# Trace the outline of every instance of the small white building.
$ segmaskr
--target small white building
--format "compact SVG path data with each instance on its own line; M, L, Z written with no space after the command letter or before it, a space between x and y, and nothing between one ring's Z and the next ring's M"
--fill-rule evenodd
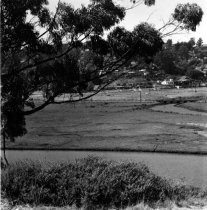
M166 79L167 80L163 80L161 83L161 85L174 85L174 83L173 79Z

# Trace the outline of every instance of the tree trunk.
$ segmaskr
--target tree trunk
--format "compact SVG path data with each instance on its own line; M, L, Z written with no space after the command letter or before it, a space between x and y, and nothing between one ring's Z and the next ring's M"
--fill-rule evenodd
M10 165L9 164L9 163L6 157L6 138L4 132L3 135L3 160L6 166Z

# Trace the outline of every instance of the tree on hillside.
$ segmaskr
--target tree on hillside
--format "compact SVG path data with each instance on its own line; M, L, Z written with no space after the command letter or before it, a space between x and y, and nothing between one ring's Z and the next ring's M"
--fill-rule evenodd
M25 116L32 114L41 110L50 104L68 103L73 101L70 99L62 101L56 101L57 97L67 92L76 92L83 96L75 101L86 99L96 94L111 82L117 78L114 72L126 65L130 65L131 60L137 56L144 58L147 62L151 61L153 56L161 49L163 43L162 38L179 30L194 30L201 20L203 13L201 8L196 4L179 4L176 8L170 22L158 30L147 23L142 23L136 26L132 32L120 27L115 27L109 34L107 39L103 39L104 31L109 30L123 19L125 15L126 8L114 4L112 0L92 0L88 6L83 5L79 8L75 9L69 4L59 2L54 15L47 8L47 0L36 1L32 0L25 1L21 0L9 1L11 0L2 0L1 5L1 42L2 60L1 64L2 74L2 135L5 143L6 138L14 141L15 137L21 136L26 133L26 127ZM102 83L97 91L89 95L84 96L82 92L86 89L89 83L98 79L102 79ZM41 104L35 104L32 99L32 95L35 91L39 91L43 93L44 99ZM93 61L89 59L91 64L83 64L90 67L84 68L81 62L85 51L90 51ZM138 1L134 0L133 5L142 2L149 6L155 4L154 0ZM161 31L170 25L173 25L171 32L163 33ZM122 71L118 76L123 76ZM44 33L40 33L43 29Z
M195 38L190 38L189 42L188 43L188 47L190 50L194 48L192 47L194 47L196 43L195 42Z
M177 73L176 70L175 64L174 63L175 59L175 55L171 50L167 49L163 50L156 54L155 58L154 59L154 63L158 66L159 66L162 71L163 69L166 74L170 74L172 75Z
M185 45L181 45L178 50L177 52L181 60L187 60L189 57L189 50L187 46Z
M166 47L167 49L171 49L173 44L172 41L172 39L168 39L166 43Z
M196 46L199 48L202 46L203 42L202 38L199 38L197 42L196 41Z
M201 71L196 69L191 66L189 66L186 74L191 80L194 85L195 89L196 92L196 85L199 84L200 86L201 80L202 82L205 78L205 76L204 72Z
M159 68L165 72L165 74L176 75L186 75L187 71L189 67L195 68L197 67L201 67L202 63L200 58L200 54L201 54L195 45L195 40L194 38L190 38L190 40L186 42L178 42L174 44L172 44L172 40L168 39L161 51L156 54L153 61Z

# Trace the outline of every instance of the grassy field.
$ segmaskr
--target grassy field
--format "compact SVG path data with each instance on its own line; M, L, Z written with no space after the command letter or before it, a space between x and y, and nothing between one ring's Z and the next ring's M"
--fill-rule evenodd
M182 107L190 110L202 112L206 112L207 114L207 102L200 103L196 103L190 102L192 103L187 103L180 105Z
M205 87L203 88L198 88L196 92L195 91L195 90L191 88L185 89L164 89L154 90L151 88L141 89L141 101L145 103L155 102L157 100L166 98L187 97L202 97L206 98L207 96L207 88ZM120 101L125 102L132 101L136 102L140 102L140 91L137 90L139 89L125 89L121 90L117 89L118 90L105 90L92 97L89 101L106 101L110 102L111 101L116 102ZM69 99L71 95L70 94L66 94L58 98L61 99L65 99L65 100ZM40 93L37 93L33 96L38 98L40 97ZM74 94L72 99L78 98L80 97L76 94ZM91 94L89 93L85 93L85 95Z
M156 92L142 91L147 98L142 97L143 102L139 103L139 98L135 100L135 96L137 97L137 92L132 90L122 91L115 91L102 93L98 95L91 101L87 101L75 104L51 105L39 112L33 115L27 117L27 123L28 133L24 136L17 139L15 143L7 142L7 148L35 149L71 149L102 150L135 151L157 151L195 153L207 153L207 139L205 135L206 129L207 116L199 113L194 115L186 113L184 114L169 111L165 112L155 111L147 108L152 104L155 103L155 99L165 95L165 97L194 96L204 96L206 89L202 89L196 92L191 89L177 90L168 90L158 91L158 96ZM192 103L191 106L196 106L198 103Z

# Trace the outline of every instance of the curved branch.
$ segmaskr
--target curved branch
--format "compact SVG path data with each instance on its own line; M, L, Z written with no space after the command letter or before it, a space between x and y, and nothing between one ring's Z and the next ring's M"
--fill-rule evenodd
M120 57L116 60L108 63L108 64L103 67L105 68L98 68L90 72L90 74L96 73L97 71L109 68L112 68L121 61L123 61L123 58L124 60L126 56L127 58L127 56L131 51L131 49L130 49L126 52ZM107 75L108 74L107 72L105 73L101 75L100 75L93 80L97 79L102 78L102 77ZM80 85L80 83L76 83L74 86ZM129 62L129 59L125 61L124 61L124 65L128 60ZM88 81L83 81L86 82L90 82ZM113 70L114 72L117 68L114 70ZM121 66L123 65L122 63ZM111 72L110 70L109 73Z
M60 0L58 1L58 5L54 16L52 20L49 25L48 29L36 38L38 39L41 38L43 36L48 32L49 32L52 27L52 26L55 21L56 17L58 13L58 11L60 7Z
M71 103L78 102L84 100L85 100L92 97L93 96L97 94L101 91L107 86L110 85L108 83L102 87L94 93L84 97L80 98L76 100L72 100L60 101L56 101L52 102L52 104L56 104Z
M170 36L175 34L180 34L179 32L181 32L182 30L180 27L181 26L181 23L176 26L175 26L176 27L170 31L164 34L162 34L162 36L161 37L166 37L166 36ZM180 29L180 30L179 30Z
M45 102L39 106L31 110L21 112L24 114L22 115L29 115L34 113L43 109L50 104L56 104L67 103L63 101L59 102L56 102L54 101L57 96L60 95L60 92L59 92L52 96ZM96 80L97 79L102 78L107 75L111 74L116 70L128 62L128 60L125 61L114 68L110 71L108 71L101 75L95 77L91 79L88 79L84 81L74 84L68 88L72 88L79 85L83 83L87 83L87 82ZM76 102L92 97L94 95L95 95L105 88L106 86L110 84L112 81L110 81L109 84L108 83L102 87L102 88L98 90L98 92L89 96L87 96L83 98L75 100L70 100L70 102ZM122 73L121 76L125 74L127 73ZM112 80L114 81L116 80Z
M92 97L100 92L106 88L104 87L106 87L115 81L119 78L126 74L128 72L124 72L126 73L123 73L115 78L114 80L110 81L103 86L94 93L84 97L80 98L76 100L73 100L69 99L71 100L61 101L56 101L52 102L52 104L56 104L71 103L78 102L84 100L85 100Z
M71 43L67 50L64 50L66 51L58 55L44 59L36 63L32 64L30 64L22 68L21 68L17 71L9 72L11 73L2 74L2 78L6 77L4 78L14 75L16 75L29 68L32 68L42 64L53 60L58 59L64 56L65 55L74 48L73 43ZM85 40L90 34L93 31L91 31L85 35L81 40L78 40L81 42Z
M39 106L31 110L25 111L22 112L23 115L29 115L34 113L43 109L50 104L51 104L51 103L53 99L53 97L50 98L42 104Z
M155 11L155 10L151 12L145 22L149 21L149 20Z
M131 49L130 49L118 59L114 62L111 63L104 68L106 69L110 67L111 69L110 71L106 71L106 72L100 75L93 77L95 78L85 80L81 82L76 83L69 87L67 88L72 88L76 86L80 85L84 83L84 84L88 82L93 81L97 79L99 79L111 74L124 65L130 60L130 58L126 59L127 55L130 53ZM63 101L59 102L54 102L55 98L59 95L60 95L62 91L55 94L55 95L50 97L46 102L39 106L33 109L28 111L24 111L23 114L24 115L29 115L34 113L43 109L48 105L54 103L67 103ZM68 100L71 102L77 102L91 97L94 95L95 95L105 88L105 87L111 83L105 85L99 90L95 93L89 96L87 96L83 98L76 100ZM122 61L124 62L119 63L120 61ZM90 73L92 74L94 71ZM124 59L126 60L123 61L123 60ZM121 75L123 75L122 73Z
M169 25L174 25L175 20L173 19L169 19L168 22L165 23L162 27L158 29L158 31L165 30L165 28L171 26Z
M133 4L132 6L125 9L126 11L129 10L133 9L142 4L143 0L139 0L139 1Z

